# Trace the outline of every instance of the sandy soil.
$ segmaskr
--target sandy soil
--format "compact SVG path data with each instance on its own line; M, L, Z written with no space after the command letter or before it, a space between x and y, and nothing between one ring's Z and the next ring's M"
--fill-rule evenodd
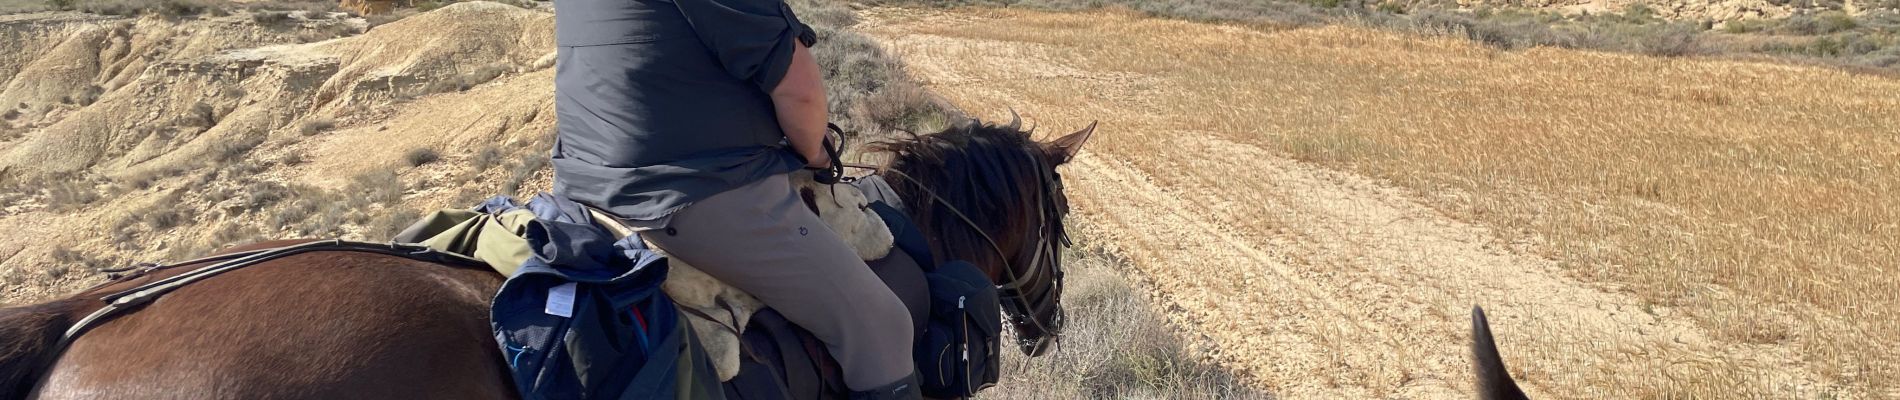
M1116 42L1114 57L1154 61L1206 42L1274 41L1283 46L1332 46L1364 36L1327 27L1301 41L1244 28L1161 21L1136 21L1125 15L1066 15L1010 11L871 9L862 28L901 56L924 85L971 113L997 115L1011 107L1054 134L1100 119L1096 143L1064 174L1076 212L1095 222L1135 267L1129 273L1153 291L1174 321L1202 339L1205 354L1286 398L1471 398L1468 350L1469 309L1476 303L1488 309L1507 360L1535 398L1619 398L1667 396L1672 390L1631 390L1635 387L1809 398L1835 383L1810 371L1800 355L1783 346L1724 341L1686 317L1655 308L1610 286L1578 281L1537 251L1535 240L1507 241L1486 228L1448 217L1407 192L1381 182L1288 159L1244 125L1213 132L1169 130L1167 121L1232 111L1220 104L1250 99L1223 99L1169 85L1171 76L1092 67L1084 58L1105 56L1052 41L1016 40L1049 31ZM1229 54L1225 60L1244 64L1269 55ZM1122 30L1176 33L1130 38ZM1679 377L1727 377L1737 386L1709 389L1729 382ZM1231 77L1234 87L1251 85L1247 77Z

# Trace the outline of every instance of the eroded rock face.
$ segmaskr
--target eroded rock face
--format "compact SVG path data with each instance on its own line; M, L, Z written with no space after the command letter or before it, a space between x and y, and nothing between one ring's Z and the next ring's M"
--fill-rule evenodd
M0 16L0 104L0 220L19 227L28 240L1 243L0 303L32 301L98 282L94 274L67 274L65 268L187 258L214 246L252 239L310 236L380 238L381 222L365 215L401 216L390 210L465 206L456 192L495 193L501 184L471 177L520 174L518 186L546 189L549 178L532 164L463 172L464 163L440 163L402 170L403 177L355 182L369 171L388 173L407 150L436 148L451 157L470 157L487 147L492 161L543 157L544 139L553 131L551 58L554 34L551 14L496 3L474 2L451 5L370 29L348 13L273 12L181 18L132 18L63 13Z
M552 15L494 3L461 3L382 26L374 33L316 43L296 44L245 17L216 18L175 23L162 19L62 17L36 21L0 22L0 35L19 38L19 48L0 60L0 72L12 72L0 90L0 105L13 104L34 114L14 117L33 121L21 140L0 145L0 166L18 178L94 171L119 175L144 169L175 167L213 151L220 142L252 140L280 131L309 114L364 107L435 92L464 89L505 73L528 70L553 49ZM347 23L339 19L293 15L280 24ZM451 36L456 32L483 32L488 34Z

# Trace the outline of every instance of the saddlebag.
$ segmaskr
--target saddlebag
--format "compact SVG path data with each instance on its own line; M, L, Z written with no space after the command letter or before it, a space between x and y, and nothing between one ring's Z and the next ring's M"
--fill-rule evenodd
M931 293L931 313L925 328L918 337L914 354L923 393L932 398L963 398L993 385L998 381L1001 314L998 294L993 284L984 273L968 262L952 261L940 265L937 269L926 274Z

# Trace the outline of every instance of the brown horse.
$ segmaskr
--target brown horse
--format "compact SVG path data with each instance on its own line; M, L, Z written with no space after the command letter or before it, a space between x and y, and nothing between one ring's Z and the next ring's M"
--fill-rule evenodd
M503 278L488 270L375 253L316 251L267 261L183 286L130 313L102 321L62 350L57 344L62 334L86 315L107 305L99 297L188 271L198 266L164 269L93 288L64 299L28 306L0 309L0 398L70 399L115 398L256 399L260 398L453 399L513 398L517 396L488 325L488 305ZM977 123L886 145L893 161L884 172L941 259L969 259L1005 287L1007 309L1027 352L1040 352L1060 331L1060 267L1054 247L1062 239L1062 216L1068 211L1055 168L1074 157L1094 126L1048 143L1037 142L1015 127ZM251 244L231 251L277 247L293 242Z

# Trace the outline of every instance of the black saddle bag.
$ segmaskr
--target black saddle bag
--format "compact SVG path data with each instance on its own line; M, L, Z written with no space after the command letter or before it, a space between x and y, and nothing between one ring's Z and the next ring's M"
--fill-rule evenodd
M999 349L1001 321L1000 299L994 285L984 273L968 262L951 261L926 274L931 293L931 312L925 330L919 334L914 356L923 393L934 398L956 398L967 397L996 383L999 377Z

